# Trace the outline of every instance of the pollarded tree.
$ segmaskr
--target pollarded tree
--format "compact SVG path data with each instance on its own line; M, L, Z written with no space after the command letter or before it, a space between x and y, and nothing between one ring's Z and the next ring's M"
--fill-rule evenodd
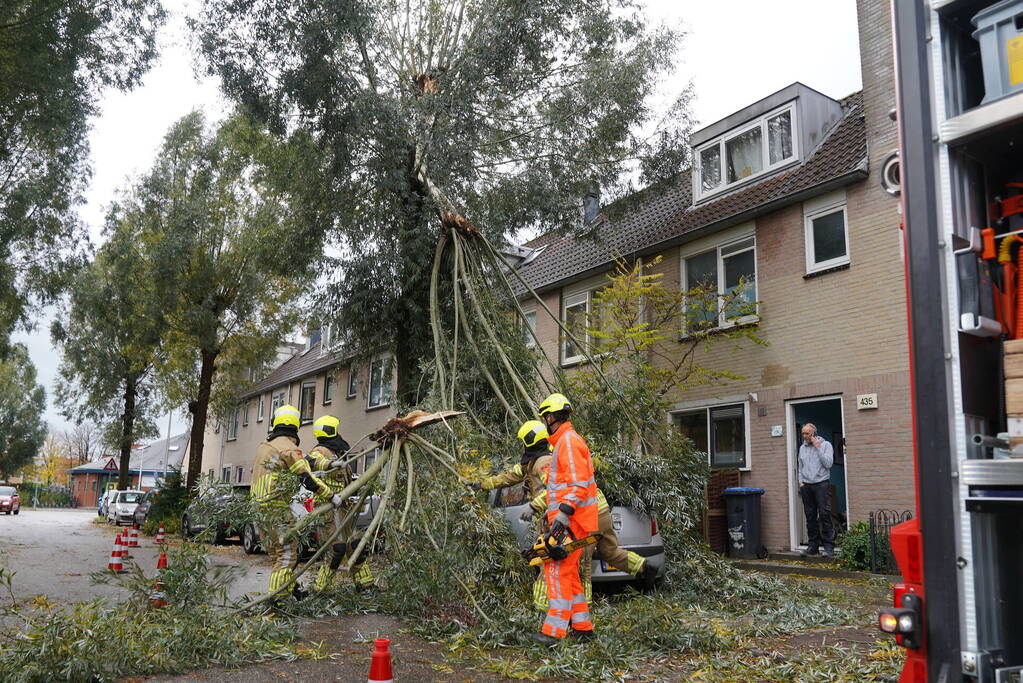
M331 228L341 254L332 303L356 352L393 346L397 362L399 399L412 403L416 398L421 360L432 356L429 328L429 280L431 260L438 233L435 217L452 226L467 218L498 242L524 228L583 229L582 199L598 188L608 199L629 193L629 177L648 182L677 173L684 161L689 91L685 89L659 127L649 102L661 76L673 63L679 36L667 29L652 29L629 0L337 0L205 0L194 23L209 72L220 77L225 93L281 133L306 129L318 144L324 177L301 196L318 228Z
M322 252L321 231L313 230L290 210L288 186L300 185L315 168L308 165L302 137L282 145L241 116L232 117L211 131L201 114L192 113L170 128L151 172L139 184L138 192L145 217L144 248L157 266L156 278L168 324L164 337L165 361L159 366L160 384L171 406L187 403L192 416L187 487L195 487L200 472L204 436L211 400L222 408L245 367L261 367L275 352L278 344L295 328L303 311L298 300L313 278L313 265ZM214 394L219 385L221 400Z
M44 388L36 383L36 371L24 345L16 344L11 346L8 358L0 363L0 479L6 480L21 468L31 463L41 448L46 435L46 425L42 417L46 405Z
M113 204L107 216L107 239L91 264L76 275L68 294L67 306L51 326L51 338L61 347L62 359L57 385L57 395L66 417L79 421L88 419L105 426L106 439L118 449L120 468L118 489L127 489L130 483L129 465L132 445L142 438L157 434L153 417L157 406L154 388L154 364L158 357L165 320L161 301L157 295L154 266L139 247L143 240L141 215L131 195L126 195L121 202Z
M87 135L89 119L97 114L101 91L110 88L129 90L137 85L156 57L155 36L165 17L160 0L10 0L0 3L0 255L0 350L13 326L27 321L30 308L25 297L28 291L52 295L58 282L53 276L62 260L54 257L73 250L82 236L74 211L89 180Z

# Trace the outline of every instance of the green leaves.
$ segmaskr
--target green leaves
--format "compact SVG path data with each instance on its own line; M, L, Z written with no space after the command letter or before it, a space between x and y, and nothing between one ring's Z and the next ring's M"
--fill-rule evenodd
M12 474L31 462L42 446L46 435L46 425L42 418L45 407L45 391L36 381L36 371L23 344L12 345L8 358L0 363L0 478L5 480Z
M74 213L89 179L87 135L89 118L97 113L96 104L103 88L129 89L137 84L156 56L155 35L165 16L159 0L39 0L31 2L16 0L0 6L0 254L0 342L17 323L26 323L29 317L29 292L52 298L67 276L65 258L80 261L84 232Z

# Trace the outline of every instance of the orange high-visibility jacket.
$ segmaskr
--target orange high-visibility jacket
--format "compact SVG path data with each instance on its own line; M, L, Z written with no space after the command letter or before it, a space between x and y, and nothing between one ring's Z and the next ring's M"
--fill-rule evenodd
M597 493L591 456L588 446L581 436L575 432L571 423L566 421L548 438L554 448L550 468L550 473L547 485L548 493L547 520L551 522L562 504L566 504L575 510L570 517L572 533L577 537L598 531Z

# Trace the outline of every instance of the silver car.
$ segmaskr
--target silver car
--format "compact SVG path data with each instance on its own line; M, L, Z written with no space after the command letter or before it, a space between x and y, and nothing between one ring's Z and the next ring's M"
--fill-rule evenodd
M133 523L135 508L144 495L144 491L134 490L122 490L111 492L106 514L107 521L117 525Z
M647 558L651 566L658 568L658 579L663 578L665 570L665 558L663 542L658 530L656 521L627 507L613 506L611 510L612 526L617 536L620 547ZM536 540L536 532L532 524L521 520L521 515L529 509L529 501L524 483L492 492L491 501L495 507L501 508L513 531L521 548L529 548ZM595 554L592 569L592 582L612 582L633 581L635 577L611 566Z

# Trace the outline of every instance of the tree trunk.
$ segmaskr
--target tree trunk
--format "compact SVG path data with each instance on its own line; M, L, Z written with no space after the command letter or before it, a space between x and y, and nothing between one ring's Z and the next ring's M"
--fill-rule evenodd
M201 349L201 363L197 397L195 401L189 404L189 409L192 414L192 420L189 447L188 469L186 483L186 487L190 490L195 487L201 474L201 469L205 434L212 383L216 368L215 363L220 351Z
M130 458L133 442L136 407L137 377L130 376L125 379L125 388L123 396L123 411L121 420L122 426L120 440L120 454L118 484L118 490L124 490L130 488L131 477L130 466ZM139 483L141 486L141 474Z

